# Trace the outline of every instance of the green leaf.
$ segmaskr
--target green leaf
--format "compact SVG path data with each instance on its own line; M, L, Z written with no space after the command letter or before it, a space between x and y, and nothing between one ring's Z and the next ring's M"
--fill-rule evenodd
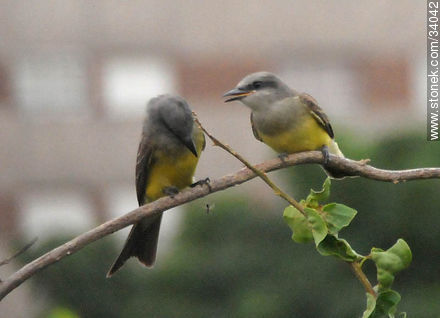
M412 254L410 249L407 243L403 239L399 239L392 247L385 251L381 249L377 248L372 248L371 253L371 259L375 262L377 269L377 277L379 284L379 290L382 290L390 288L394 280L394 274L408 267L412 259Z
M313 238L312 231L308 224L308 222L304 215L299 212L294 206L289 206L284 210L283 217L285 221L291 229L293 233L292 236L292 240L299 243L305 243L311 241Z
M367 307L363 314L362 318L369 318L373 312L375 308L376 304L376 300L374 296L369 293L366 294L367 298Z
M317 245L317 249L320 254L326 256L334 256L345 261L352 262L362 258L362 256L358 254L354 251L346 240L338 238L333 235L327 235L324 240L321 241L319 245Z
M400 302L401 298L400 294L395 291L391 290L387 290L379 293L377 298L376 301L375 312L374 310L373 315L378 314L379 316L388 314L390 317L394 317L394 313L395 313L397 308L397 304Z
M376 300L371 294L367 294L367 308L362 317L363 318L382 318L386 317L390 318L394 318L397 307L397 305L400 301L401 297L396 291L391 290L387 290L379 293Z
M327 200L330 194L331 179L327 178L324 182L323 184L323 188L319 191L314 191L316 190L311 189L310 193L306 199L306 205L310 207L315 208L319 206L319 202L321 202Z
M336 203L331 203L324 206L322 210L324 213L323 215L329 229L329 233L334 235L338 233L341 229L349 225L357 213L357 211L345 205Z
M48 314L47 318L79 318L79 316L77 314L70 310L66 308L62 307L56 307Z
M313 237L315 242L315 245L318 246L321 241L327 236L328 230L327 226L324 220L320 214L314 209L306 207L304 211L307 216L307 220L312 230Z

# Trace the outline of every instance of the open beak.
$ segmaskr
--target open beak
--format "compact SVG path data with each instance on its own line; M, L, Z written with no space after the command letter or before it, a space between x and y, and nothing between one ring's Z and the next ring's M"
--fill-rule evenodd
M231 96L233 98L229 98L225 100L225 102L229 102L237 100L239 100L256 92L254 91L256 90L247 90L240 88L235 88L227 92L223 95L223 97L227 97Z

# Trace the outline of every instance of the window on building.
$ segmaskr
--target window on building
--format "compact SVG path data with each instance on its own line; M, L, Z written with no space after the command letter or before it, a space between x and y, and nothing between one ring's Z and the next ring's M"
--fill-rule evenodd
M49 190L37 191L24 194L19 203L20 216L18 222L21 232L28 239L36 237L43 241L48 239L67 235L69 236L76 235L87 230L91 229L94 224L93 210L93 206L86 196L74 191L53 190Z
M176 91L175 75L173 67L163 59L154 57L117 57L110 58L104 63L102 75L103 91L103 96L105 107L108 111L109 115L114 117L125 116L137 116L144 113L146 104L149 99L159 94L172 93Z
M88 111L87 72L85 60L81 55L69 54L61 51L47 54L43 53L28 55L18 58L15 66L15 70L13 78L14 82L15 99L19 108L28 113L45 115L52 113L75 113Z

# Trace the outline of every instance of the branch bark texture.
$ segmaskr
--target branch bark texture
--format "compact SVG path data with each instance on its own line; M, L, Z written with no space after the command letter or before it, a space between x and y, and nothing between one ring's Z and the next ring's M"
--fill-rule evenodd
M52 264L76 252L91 243L114 232L137 222L144 217L154 215L169 209L208 195L243 183L256 177L255 173L246 167L235 173L227 175L219 179L211 181L209 185L203 185L182 191L173 197L165 197L138 208L118 218L106 222L91 230L80 235L60 246L48 252L24 266L0 283L0 300L32 276ZM406 181L422 179L440 179L440 168L425 168L405 170L388 170L378 169L364 163L331 155L328 166L341 170L350 174L374 180L396 183ZM262 172L268 172L291 166L303 164L318 164L323 162L322 152L316 151L291 154L282 161L276 158L254 166Z

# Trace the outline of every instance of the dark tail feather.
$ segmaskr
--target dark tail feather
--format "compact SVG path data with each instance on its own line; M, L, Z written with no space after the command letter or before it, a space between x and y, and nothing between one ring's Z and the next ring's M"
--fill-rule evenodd
M346 172L334 168L330 168L326 166L322 166L322 167L328 176L333 179L343 179L346 177L356 177Z
M111 277L115 272L119 270L130 257L137 257L141 263L148 267L152 267L155 263L159 233L162 216L162 214L153 220L149 219L141 221L133 226L122 250L120 254L107 273L107 278Z
M326 173L330 178L337 179L343 179L346 177L355 177L357 176L351 174L335 168L331 168L327 166L323 165L322 167ZM346 157L344 155L339 148L338 144L333 139L329 145L328 144L328 149L330 153L340 157L342 158Z

